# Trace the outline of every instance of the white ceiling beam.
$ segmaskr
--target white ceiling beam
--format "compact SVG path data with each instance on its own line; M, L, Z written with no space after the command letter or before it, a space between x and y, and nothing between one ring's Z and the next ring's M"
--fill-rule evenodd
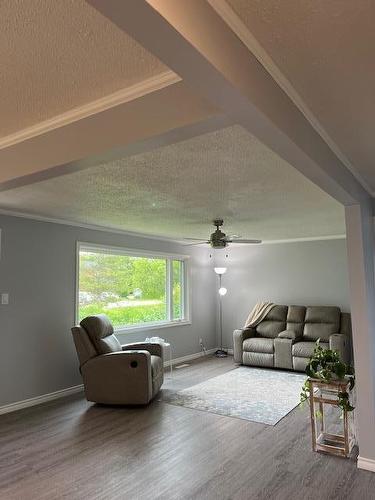
M168 69L164 72L146 79L142 81L95 100L74 108L45 120L0 138L0 150L41 135L83 119L129 102L162 89L180 81L180 77Z
M56 126L55 120L50 129L38 134L29 136L18 142L13 142L0 150L0 188L7 189L12 185L23 184L29 179L49 177L48 169L54 169L51 175L56 176L60 170L64 173L64 165L69 164L71 170L73 163L81 159L103 154L103 152L163 135L167 132L203 121L219 113L217 108L209 102L192 91L184 82L179 81L161 89L125 102L121 102L100 111L87 114L87 105L83 114L75 113L77 119Z
M135 155L148 152L156 149L180 142L233 125L231 118L222 114L211 116L202 120L180 127L173 128L162 133L148 137L121 147L110 149L101 154L90 156L81 160L64 163L59 165L41 170L0 183L0 192L2 192L43 181L64 175L73 173Z
M334 153L250 51L244 45L206 0L191 0L182 3L175 0L86 0L94 7L156 56L194 89L217 106L325 191L346 206L368 198L369 194Z
M274 61L259 43L237 13L232 9L227 0L207 0L208 2L261 64L302 113L308 121L340 160L352 173L358 181L369 193L373 192L370 186L354 167L348 158L335 142L314 113L303 99L291 82L275 63Z

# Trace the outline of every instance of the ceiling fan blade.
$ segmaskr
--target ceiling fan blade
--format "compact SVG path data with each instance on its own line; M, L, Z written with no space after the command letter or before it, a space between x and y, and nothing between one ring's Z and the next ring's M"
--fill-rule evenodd
M183 238L183 240L190 241L196 241L205 242L206 240L201 239L203 238Z
M241 238L241 236L236 234L231 235L226 236L226 238L224 239L229 240L236 240L240 238Z
M262 240L250 239L236 239L234 240L226 240L230 243L235 243L252 244L258 244L262 243Z
M207 241L201 241L203 240L199 241L198 241L190 243L186 243L182 244L185 246L192 246L205 244L209 244L211 242Z

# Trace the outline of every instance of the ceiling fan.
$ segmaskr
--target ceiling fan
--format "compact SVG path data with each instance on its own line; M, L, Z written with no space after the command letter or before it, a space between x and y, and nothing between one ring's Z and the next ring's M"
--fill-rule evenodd
M209 244L212 248L217 249L222 249L227 247L231 243L254 244L258 244L262 242L261 240L251 239L243 239L236 235L228 236L220 230L220 227L223 226L224 222L222 219L215 219L212 224L217 228L210 236L209 240L205 240L192 238L186 238L184 239L194 242L187 245Z

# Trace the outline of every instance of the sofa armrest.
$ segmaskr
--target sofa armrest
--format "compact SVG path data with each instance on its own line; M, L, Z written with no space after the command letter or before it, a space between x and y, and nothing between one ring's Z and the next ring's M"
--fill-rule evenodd
M294 339L287 337L279 335L274 340L274 367L279 368L292 370L293 368L292 347L295 341Z
M278 338L289 339L293 341L295 341L303 337L293 330L284 330L278 334Z
M345 363L349 363L350 359L350 349L348 336L340 333L330 334L329 341L329 348L338 352L340 356L341 361Z
M110 404L147 404L150 400L152 396L151 353L145 350L130 350L105 354L89 359L82 367L82 375L84 383L86 396L89 401Z
M143 350L147 351L152 355L158 356L162 358L163 358L163 349L162 344L158 343L144 342L138 342L130 344L125 344L121 346L123 351L130 350Z
M243 347L243 341L248 338L254 337L256 333L256 329L250 328L248 329L240 329L234 330L233 335L233 345L234 361L237 363L242 363Z

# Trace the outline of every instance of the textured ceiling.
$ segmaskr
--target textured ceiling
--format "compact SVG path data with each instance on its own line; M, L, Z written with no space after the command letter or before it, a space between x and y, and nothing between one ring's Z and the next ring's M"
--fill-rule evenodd
M126 87L163 72L167 69L163 64L133 40L82 0L0 0L0 137L11 133Z
M209 225L214 217L223 217L225 221L225 231L247 237L267 240L325 236L345 233L343 211L341 206L263 145L239 126L234 126L146 153L32 185L0 193L0 208L80 222L95 224L132 231L175 237L207 237L213 228Z
M282 0L226 0L232 7L275 63L289 80L316 117L352 164L375 191L375 142L373 136L375 125L375 59L374 55L375 39L375 2L371 0Z

